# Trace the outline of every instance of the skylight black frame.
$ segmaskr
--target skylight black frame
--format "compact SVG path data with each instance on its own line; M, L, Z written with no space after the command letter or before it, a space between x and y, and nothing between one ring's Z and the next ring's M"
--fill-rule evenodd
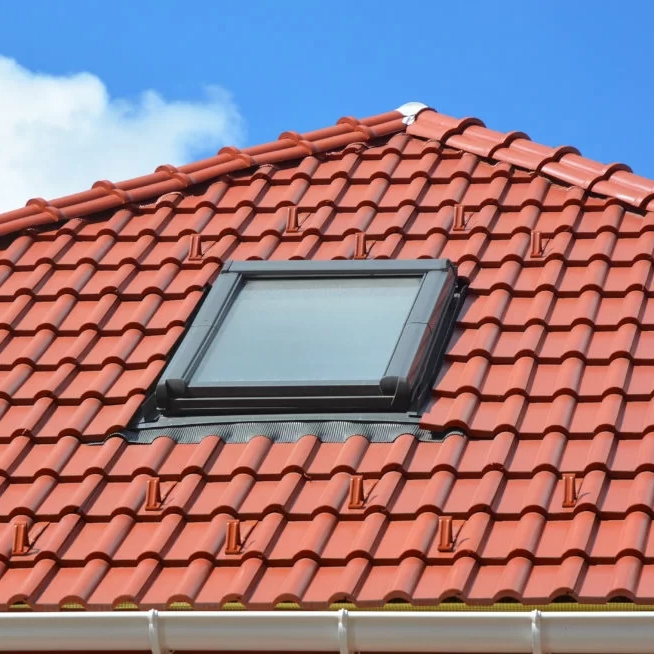
M229 262L222 269L155 388L155 405L166 416L204 416L325 413L344 414L375 412L418 412L428 394L464 295L465 286L457 277L455 268L449 260L424 259L407 261L389 260L286 261L282 262L259 261ZM355 277L372 278L381 276L392 277L409 276L422 278L413 305L401 330L393 353L382 378L358 382L305 382L294 384L276 382L249 384L218 383L192 384L191 379L241 289L248 280Z

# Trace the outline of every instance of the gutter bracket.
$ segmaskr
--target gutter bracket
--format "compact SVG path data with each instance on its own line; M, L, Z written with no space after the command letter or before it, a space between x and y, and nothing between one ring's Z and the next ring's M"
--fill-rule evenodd
M338 636L339 654L350 654L348 626L348 611L345 609L340 609L338 613Z
M152 654L172 654L171 651L162 646L161 638L161 634L159 630L159 613L156 609L152 609L147 612L148 620L148 637Z
M532 654L542 654L542 651L541 610L534 610L531 614L532 619L531 626Z

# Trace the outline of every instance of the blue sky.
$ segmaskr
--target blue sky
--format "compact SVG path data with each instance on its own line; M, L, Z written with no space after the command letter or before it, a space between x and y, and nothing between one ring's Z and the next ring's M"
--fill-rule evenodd
M420 101L453 116L477 115L492 129L526 131L533 139L550 145L573 144L585 155L604 162L623 161L640 174L654 178L654 129L650 126L654 53L651 43L654 3L627 0L622 2L558 1L544 3L471 1L463 3L414 0L406 3L360 1L319 3L292 1L219 2L123 1L108 3L68 0L64 2L31 2L29 11L20 3L4 3L0 32L0 56L13 59L23 74L13 87L0 83L0 111L23 91L27 72L57 79L84 72L91 74L79 84L95 82L95 94L104 84L105 102L113 113L98 109L92 126L67 113L65 129L57 125L57 138L39 131L30 138L35 149L42 142L47 153L26 153L21 137L28 128L16 118L9 139L20 139L13 160L20 155L27 164L47 155L49 163L30 175L19 193L37 196L70 191L69 185L85 181L73 169L87 167L102 178L119 179L151 171L150 157L170 155L181 160L212 153L229 141L250 145L274 139L284 130L304 131L329 125L344 115L365 116L393 109L407 101ZM159 111L149 130L133 122L130 132L118 127L107 135L101 125L144 112L143 91L154 90L160 103L172 103L180 112ZM27 93L20 102L37 102L41 109L30 121L46 121L50 99L40 92L36 101ZM67 157L62 152L85 128L98 134ZM175 120L184 122L169 143L159 146L156 141ZM135 159L126 149L131 142L136 152L153 152L121 167L120 159ZM220 129L209 126L213 109ZM204 114L192 113L193 107L203 107ZM193 121L204 126L194 134ZM21 104L15 113L22 116L25 108Z

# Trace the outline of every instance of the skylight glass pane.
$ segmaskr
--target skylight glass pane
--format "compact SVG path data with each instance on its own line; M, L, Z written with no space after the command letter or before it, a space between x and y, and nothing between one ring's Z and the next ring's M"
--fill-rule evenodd
M244 382L361 381L381 378L387 366L420 285L421 277L376 277L249 280L241 290L192 378L192 383L223 382L240 383Z

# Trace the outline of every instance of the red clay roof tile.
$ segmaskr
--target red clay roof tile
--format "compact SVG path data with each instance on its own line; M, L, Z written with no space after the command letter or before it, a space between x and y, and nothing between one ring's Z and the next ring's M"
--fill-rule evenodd
M54 201L32 200L27 207L0 216L0 600L3 610L20 601L45 611L72 605L107 610L125 601L146 609L185 602L197 608L217 608L235 600L250 608L269 608L284 601L319 610L338 600L375 607L393 599L428 606L453 597L475 605L511 598L527 604L546 603L564 595L592 604L623 596L640 603L653 603L654 392L649 373L654 335L654 304L651 300L654 182L637 177L624 165L604 165L584 159L574 148L541 146L519 132L504 134L489 130L477 119L453 119L426 108L409 117L395 111L362 120L342 118L336 126L302 135L286 131L277 141L241 151L225 147L216 157L116 184L98 181L91 190ZM207 285L228 260L445 257L452 260L471 285L421 425L436 432L455 430L441 441L420 441L406 433L391 443L372 443L360 434L337 444L307 434L294 443L274 443L260 435L243 444L224 442L220 428L197 443L177 443L163 436L148 445L129 444L117 434L135 414L182 334Z

